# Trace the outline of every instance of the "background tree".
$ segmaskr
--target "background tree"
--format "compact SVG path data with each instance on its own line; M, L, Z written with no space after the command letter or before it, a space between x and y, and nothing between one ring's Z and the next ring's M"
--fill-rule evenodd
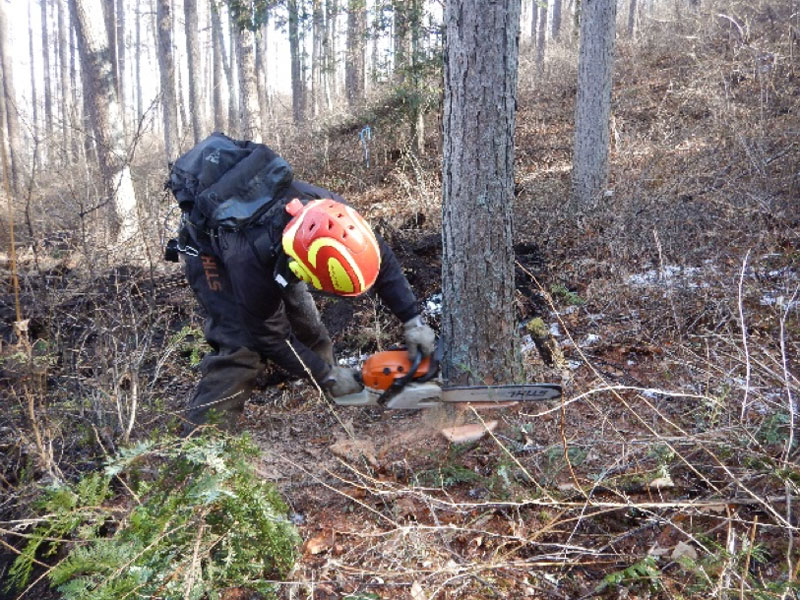
M288 0L288 26L290 50L291 72L292 104L292 113L294 122L297 124L304 122L305 118L305 83L303 77L301 61L300 26L300 14L297 0Z
M240 103L241 111L241 135L246 139L261 142L261 116L257 89L253 23L251 19L246 23L239 21L237 36L238 63Z
M214 126L217 131L225 131L227 127L227 121L223 101L223 87L227 85L227 89L231 90L230 82L231 78L222 32L221 19L218 6L214 0L209 0L209 9L211 17L213 76L213 98Z
M127 133L129 128L128 125L128 114L126 108L127 81L126 83L127 66L126 62L127 58L126 47L126 0L116 0L116 38L117 70L118 78L117 83L118 97L120 105L123 130Z
M539 0L538 5L538 16L537 21L538 29L536 41L536 62L538 70L541 71L544 67L546 44L546 36L548 13L548 0Z
M161 103L163 120L165 151L168 160L174 160L178 154L178 113L176 89L175 66L172 36L173 29L172 18L172 0L156 0L157 6L156 20L157 18L158 55L161 89Z
M579 54L572 179L572 197L577 207L589 207L596 201L607 184L610 131L611 101L616 13L616 0L582 0Z
M562 16L562 0L552 0L551 29L551 40L558 40L560 35Z
M58 34L57 38L59 43L57 51L60 80L61 131L63 147L62 162L66 164L70 162L70 154L72 149L73 125L71 117L71 79L68 59L70 34L70 23L68 15L68 10L65 4L66 0L58 0Z
M12 191L18 193L20 189L22 172L22 147L21 143L18 107L14 83L13 69L8 41L8 22L4 2L0 2L0 68L2 72L2 78L3 88L0 92L4 97L6 128L10 153L9 179Z
M44 103L44 131L49 135L53 128L53 113L50 56L49 27L48 8L49 0L40 0L41 8L42 69L43 77ZM48 144L45 144L42 151L43 158L46 162L48 154Z
M97 152L104 186L105 200L114 210L111 232L115 241L127 241L136 231L136 202L120 115L121 111L117 98L107 37L105 33L101 0L70 0L70 9L75 26L82 67L82 71L90 103L90 110L96 142Z
M443 233L442 280L443 286L442 335L445 345L444 376L450 383L476 381L495 383L512 381L517 375L519 364L514 307L514 257L512 243L512 215L514 184L514 147L520 2L486 3L481 0L450 0L445 7L445 49L443 133Z
M365 98L365 89L364 85L366 56L365 55L366 23L366 9L364 0L349 0L348 9L347 48L347 60L345 66L345 85L349 107L355 107L361 105Z
M184 0L184 9L186 44L186 51L188 71L189 111L191 115L191 124L194 143L198 143L203 136L202 125L202 106L199 101L198 90L200 75L199 26L197 8L197 0Z

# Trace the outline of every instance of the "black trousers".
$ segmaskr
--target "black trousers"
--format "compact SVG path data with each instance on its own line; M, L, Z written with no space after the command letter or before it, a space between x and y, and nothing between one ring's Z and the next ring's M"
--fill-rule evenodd
M204 358L201 364L202 377L189 402L186 430L208 421L210 412L214 410L216 422L228 429L232 429L254 387L256 378L266 366L266 361L274 362L296 377L311 376L319 380L325 377L334 359L331 340L305 283L299 281L282 288L273 279L273 266L268 256L257 256L257 248L268 244L252 244L254 237L271 234L269 230L224 231L213 237L191 236L200 252L198 256L185 256L184 271L193 292L207 314L203 333L214 350Z

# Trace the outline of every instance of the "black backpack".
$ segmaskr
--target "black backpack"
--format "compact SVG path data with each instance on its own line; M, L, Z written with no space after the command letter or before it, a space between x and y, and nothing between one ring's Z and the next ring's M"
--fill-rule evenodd
M164 187L171 190L187 219L198 229L208 232L218 228L240 229L260 221L283 197L293 178L292 170L286 161L265 145L248 141L234 140L219 132L215 132L178 158L170 167L170 176Z

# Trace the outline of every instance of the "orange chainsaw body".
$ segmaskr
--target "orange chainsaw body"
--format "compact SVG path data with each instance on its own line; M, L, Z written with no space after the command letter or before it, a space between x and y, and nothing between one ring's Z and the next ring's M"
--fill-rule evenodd
M377 390L387 390L396 380L407 376L412 367L412 362L409 358L407 350L388 350L371 355L364 363L362 369L363 382L366 387ZM415 377L422 377L429 373L430 367L430 357L424 357L415 372Z

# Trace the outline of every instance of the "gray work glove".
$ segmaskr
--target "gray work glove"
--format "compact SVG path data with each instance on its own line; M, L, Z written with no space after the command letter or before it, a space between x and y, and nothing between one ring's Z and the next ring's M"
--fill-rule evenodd
M362 390L363 386L356 377L356 371L345 367L336 366L332 366L329 373L322 382L322 387L328 391L334 397L338 397L358 392Z
M404 330L405 340L409 355L412 360L416 358L418 351L424 356L428 356L433 353L435 345L435 334L433 330L423 322L421 317L418 315L409 320L404 323Z

